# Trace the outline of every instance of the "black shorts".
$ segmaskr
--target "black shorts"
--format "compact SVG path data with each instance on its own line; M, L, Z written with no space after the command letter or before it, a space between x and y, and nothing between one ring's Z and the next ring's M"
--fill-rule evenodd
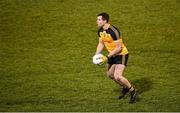
M109 58L107 63L110 64L122 64L126 66L127 66L128 58L128 54L124 55L117 55L110 58Z

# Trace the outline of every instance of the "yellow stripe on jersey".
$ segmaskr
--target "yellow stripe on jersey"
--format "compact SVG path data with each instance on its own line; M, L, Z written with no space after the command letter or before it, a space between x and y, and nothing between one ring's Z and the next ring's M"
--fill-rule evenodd
M122 64L126 65L125 64L125 55L122 55Z
M112 26L108 27L113 30L118 40L120 37L119 32Z

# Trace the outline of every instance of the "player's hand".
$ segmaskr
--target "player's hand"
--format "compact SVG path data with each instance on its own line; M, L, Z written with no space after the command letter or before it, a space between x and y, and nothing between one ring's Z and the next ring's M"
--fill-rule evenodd
M108 59L108 56L104 56L104 55L100 58L102 58L102 62L101 60L100 65L104 64Z

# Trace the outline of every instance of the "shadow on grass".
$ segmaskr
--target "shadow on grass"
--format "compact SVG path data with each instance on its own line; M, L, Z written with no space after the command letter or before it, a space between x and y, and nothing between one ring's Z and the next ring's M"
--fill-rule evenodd
M133 81L129 81L132 82L133 86L135 86L135 87L137 90L138 94L142 94L142 93L150 90L151 88L152 90L153 83L151 79L147 77L142 77L144 78L137 79ZM113 90L116 92L120 92L120 90L121 89L117 88Z
M147 77L142 77L144 78L137 79L133 81L132 80L133 87L134 85L137 90L138 96L136 101L138 102L141 101L142 97L140 95L144 92L151 90L153 87L153 83L151 79ZM114 89L115 92L120 92L120 91L119 87L118 89ZM127 95L123 98L126 99L128 99L126 98L130 96L131 95Z
M142 94L142 93L150 90L151 89L152 89L153 84L150 78L146 77L138 79L134 81L131 82L135 85L136 90L137 88L138 94Z

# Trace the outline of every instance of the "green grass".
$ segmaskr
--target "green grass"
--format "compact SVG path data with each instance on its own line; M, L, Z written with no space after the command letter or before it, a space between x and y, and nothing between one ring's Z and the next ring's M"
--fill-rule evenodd
M0 111L79 111L110 112L114 111L118 112L123 111L180 111L180 90L179 79L180 71L179 67L180 63L180 34L180 2L177 0L1 0L0 3ZM98 40L96 22L96 15L103 11L109 12L111 19L111 23L121 29L124 41L129 50L130 55L127 69L125 71L125 75L135 86L138 90L139 96L136 104L129 104L129 94L125 99L121 100L117 99L119 92L119 86L106 77L105 66L97 66L92 64L92 57L94 54Z

